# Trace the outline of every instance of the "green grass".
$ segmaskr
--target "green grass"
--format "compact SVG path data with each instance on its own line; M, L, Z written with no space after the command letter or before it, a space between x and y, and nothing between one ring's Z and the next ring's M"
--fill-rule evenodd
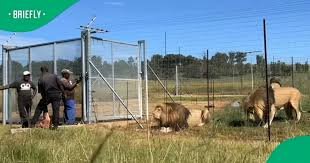
M138 129L138 125L132 125L128 128L116 128L112 131L99 125L74 128L67 128L56 130L35 129L23 133L11 134L9 127L0 126L0 162L10 163L17 162L38 163L47 162L74 162L74 163L95 161L93 162L151 162L218 162L222 163L226 162L231 163L238 162L265 162L272 150L281 142L289 138L301 135L310 135L310 113L304 113L300 122L296 124L294 122L282 120L285 115L282 113L279 114L280 120L273 122L271 130L271 142L267 142L267 130L244 122L245 118L243 113L239 109L233 108L226 108L215 112L212 122L201 128L194 127L178 133L172 133L164 134L152 129L148 138L147 129ZM182 97L182 101L206 101L206 96L197 96L206 93L206 86L203 80L183 81L183 84L191 96ZM216 94L227 94L238 92L239 87L232 88L230 80L220 80L215 85ZM153 81L150 81L150 101L163 102L163 93L161 87ZM295 78L302 79L296 86L302 91L304 95L309 95L309 90L310 86L307 78L303 78L301 74ZM310 100L309 96L305 96L302 102L303 110L310 110ZM245 93L250 90L250 86L248 78L246 78L245 89L240 92ZM216 100L237 100L241 97L230 97L220 98L216 97ZM169 91L173 92L173 81L168 81ZM289 86L289 79L285 79L284 84ZM109 138L105 137L111 133ZM97 154L95 158L93 154Z
M209 135L208 126L201 130L191 130L175 134L165 134L154 132L148 142L145 131L136 132L132 129L122 130L115 130L107 140L104 136L111 131L101 128L93 129L87 128L65 129L61 129L57 131L43 130L37 129L29 132L12 135L9 133L8 128L1 127L1 139L0 162L69 162L89 162L92 158L94 151L96 151L101 142L105 141L96 158L94 158L95 162L238 162L242 161L247 162L261 162L265 161L269 153L277 143L268 143L264 141L250 141L222 139L217 134L215 139L213 135ZM222 132L223 130L214 129Z
M151 130L149 138L146 129L138 129L137 125L132 125L127 128L116 128L112 131L99 125L73 128L63 128L55 131L46 129L35 129L23 133L11 134L8 127L0 127L0 162L27 162L31 163L52 162L74 162L74 163L95 161L93 162L183 162L217 162L222 163L226 162L231 163L238 162L265 162L272 150L282 141L289 138L301 135L309 135L310 131L310 113L303 114L301 121L297 124L292 122L280 121L275 121L272 126L272 133L271 142L267 142L267 130L244 122L245 117L239 109L233 108L227 108L216 111L212 122L201 128L194 127L178 133L161 133L156 130ZM307 97L302 104L308 109L310 101ZM107 138L108 134L112 134ZM93 157L96 152L96 157Z

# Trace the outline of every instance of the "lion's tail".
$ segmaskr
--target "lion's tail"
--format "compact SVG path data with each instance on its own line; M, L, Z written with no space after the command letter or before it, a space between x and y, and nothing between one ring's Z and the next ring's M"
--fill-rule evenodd
M310 113L310 111L308 109L307 111L302 109L301 103L300 101L299 108L302 113Z
M303 100L300 100L299 103L299 110L303 113L310 113L310 111L306 111L302 109L301 101Z

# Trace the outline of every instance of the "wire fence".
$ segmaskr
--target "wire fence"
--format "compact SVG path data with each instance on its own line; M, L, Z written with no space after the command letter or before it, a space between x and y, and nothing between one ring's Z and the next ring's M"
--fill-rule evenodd
M73 71L72 78L73 79L79 76L81 72L81 43L80 39L71 39L73 40L68 40L37 45L31 46L20 47L11 49L7 49L3 55L8 55L8 73L6 77L8 82L8 84L21 79L23 71L29 71L32 73L31 77L36 86L40 75L40 66L47 66L50 72L61 76L61 70L65 68L69 69ZM19 122L18 110L17 103L17 93L15 89L8 89L8 105L9 110L7 115L10 123L14 123ZM82 116L82 112L81 105L82 101L81 96L81 88L79 85L76 89L75 98L77 102L77 117L79 120ZM42 96L38 95L33 99L32 111L33 113L36 107Z

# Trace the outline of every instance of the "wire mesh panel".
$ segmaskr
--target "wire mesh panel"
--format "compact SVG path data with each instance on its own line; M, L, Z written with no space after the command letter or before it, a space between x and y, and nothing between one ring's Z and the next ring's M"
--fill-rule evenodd
M40 68L41 67L46 65L51 73L55 73L60 76L60 71L64 68L71 69L74 73L72 77L73 79L79 76L81 72L81 43L80 39L75 39L71 40L49 43L45 44L28 46L19 48L11 49L8 50L8 74L9 78L8 82L11 83L22 78L22 72L26 70L31 71L32 75L32 80L37 87L38 80L41 75ZM17 97L16 90L10 88L9 93L8 102L9 113L8 117L10 121L15 122L19 122L19 119L17 105ZM82 104L81 95L81 87L76 88L77 112L78 112L77 117L81 117L81 102ZM42 97L38 94L33 100L32 112L33 112L38 103L41 98Z
M122 103L117 96L118 95L131 112L136 116L141 116L142 112L140 103L141 101L139 94L141 81L139 78L139 74L138 69L140 65L139 53L139 49L137 45L134 45L108 41L92 38L91 43L91 54L89 57L94 66L90 65L90 72L89 76L91 85L90 86L91 99L93 115L96 120L105 120L125 118L132 118L126 110ZM115 93L108 87L107 83L104 82L103 78L105 78L110 86L114 89Z
M54 58L53 49L53 44L49 45L34 47L30 49L31 61L32 80L36 85L37 87L38 82L39 77L40 79L41 74L40 67L43 66L47 66L49 71L53 73ZM41 99L41 95L37 94L33 100L33 112L39 101Z
M21 80L23 76L22 75L23 71L29 70L29 50L27 47L26 49L22 49L11 51L10 50L8 54L9 64L8 83L10 84L15 81L17 80ZM11 123L12 122L18 122L19 120L18 112L17 97L17 93L15 89L9 89L8 97L9 101L8 102L9 107L9 112L8 117Z
M61 76L61 70L64 69L68 69L72 71L73 73L70 78L73 80L77 78L81 75L82 70L81 55L81 42L80 40L76 40L74 41L58 43L54 45L55 47L56 62L56 66L57 74ZM75 89L76 110L76 117L81 119L82 115L82 88L80 83Z

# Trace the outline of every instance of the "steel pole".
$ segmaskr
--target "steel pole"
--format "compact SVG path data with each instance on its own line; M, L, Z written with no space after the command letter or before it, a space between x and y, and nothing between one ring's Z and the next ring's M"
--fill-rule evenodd
M270 142L271 138L271 129L269 121L270 123L270 116L269 118L270 112L270 108L269 93L269 89L268 72L268 60L267 56L268 58L267 51L267 40L266 27L266 23L265 19L263 19L263 23L264 39L264 45L265 61L265 71L266 87L267 103L267 110L268 112L267 117L268 133L268 139Z

